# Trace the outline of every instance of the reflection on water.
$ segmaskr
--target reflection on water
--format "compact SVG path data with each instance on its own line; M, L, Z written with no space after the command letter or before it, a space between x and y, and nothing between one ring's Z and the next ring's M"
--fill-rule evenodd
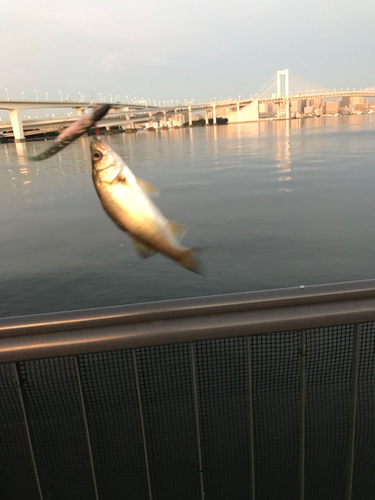
M25 165L27 160L26 157L26 145L23 143L15 143L16 152L19 164L21 165Z
M290 142L290 122L288 121L286 122L278 122L285 124L285 129L284 133L278 136L277 147L277 152L276 157L278 162L277 166L281 174L285 174L279 177L278 181L291 181L291 175L284 175L292 172L290 167L291 163Z
M39 154L48 147L48 141L0 145L0 231L1 292L0 315L9 315L146 301L162 299L367 278L373 277L373 255L375 247L374 216L375 212L374 199L375 172L373 168L375 126L370 115L275 121L107 136L106 140L124 159L137 176L144 178L162 190L156 202L165 215L189 227L184 240L186 245L199 248L206 276L200 277L181 268L162 256L139 260L126 234L118 230L103 211L92 184L89 139L84 136L55 156L42 162L29 162L28 156Z

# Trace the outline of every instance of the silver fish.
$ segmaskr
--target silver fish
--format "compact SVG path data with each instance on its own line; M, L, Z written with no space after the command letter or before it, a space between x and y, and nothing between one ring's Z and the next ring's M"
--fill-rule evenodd
M110 108L110 104L106 104L95 109L91 115L84 115L61 132L58 137L54 140L52 145L46 150L40 154L29 158L30 160L39 161L49 158L70 144L90 129L98 121L103 118Z
M129 233L140 256L144 258L160 252L173 259L182 266L196 273L200 273L199 264L196 258L194 249L182 247L179 243L186 230L183 226L166 219L161 212L151 200L148 195L157 194L157 189L145 181L137 179L125 163L108 145L96 137L90 144L92 164L92 172L93 182L104 209L111 219L123 230Z

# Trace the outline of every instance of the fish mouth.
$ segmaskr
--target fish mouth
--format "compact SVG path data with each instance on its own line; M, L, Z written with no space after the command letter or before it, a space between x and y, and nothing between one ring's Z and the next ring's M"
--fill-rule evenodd
M102 140L97 137L95 137L90 143L91 156L93 157L93 154L98 151L99 151L102 153L103 153L107 150L107 146L106 145Z
M93 149L102 146L100 147L104 147L104 143L100 138L96 137L95 137L91 140L90 147L92 151Z

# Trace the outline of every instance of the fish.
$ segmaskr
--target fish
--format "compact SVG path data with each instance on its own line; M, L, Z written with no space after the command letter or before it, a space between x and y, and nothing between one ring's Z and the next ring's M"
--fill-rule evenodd
M158 189L146 181L135 177L131 170L119 155L114 151L101 138L95 137L90 144L92 167L92 176L94 185L104 210L118 227L129 234L139 255L143 258L149 257L159 252L174 260L180 265L187 269L201 275L201 267L196 255L196 251L192 248L186 248L179 244L186 231L185 227L173 221L168 220L149 197L158 194Z
M104 105L96 108L91 115L84 115L61 132L58 137L54 140L52 145L46 150L38 155L29 157L30 160L35 161L41 161L49 158L73 142L86 132L100 120L104 117L111 107L108 103Z

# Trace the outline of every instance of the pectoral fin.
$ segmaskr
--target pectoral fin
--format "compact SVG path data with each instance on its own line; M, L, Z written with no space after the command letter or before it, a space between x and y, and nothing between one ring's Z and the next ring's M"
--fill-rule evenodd
M151 196L155 196L159 195L159 189L154 186L146 181L142 179L137 178L137 182L140 188L146 193Z
M181 225L176 222L172 221L168 221L168 227L177 241L180 242L182 239L187 230L187 228Z
M133 242L139 254L142 258L147 258L157 253L157 251L145 244L141 241L133 237Z

